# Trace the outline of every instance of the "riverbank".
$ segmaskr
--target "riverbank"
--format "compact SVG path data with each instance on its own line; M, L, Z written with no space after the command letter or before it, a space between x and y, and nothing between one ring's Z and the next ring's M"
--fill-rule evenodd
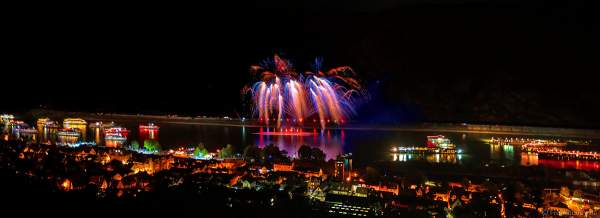
M600 129L582 129L568 128L546 127L520 126L477 124L433 123L419 123L394 126L388 125L378 125L354 123L347 123L343 127L335 126L327 127L331 129L368 130L387 131L407 131L430 132L441 132L487 134L535 136L570 137L593 139L600 139ZM43 117L49 117L53 119L60 120L66 117L79 117L91 121L102 121L111 120L116 122L121 121L155 122L161 123L192 125L200 125L246 127L263 127L254 120L243 120L225 117L210 117L200 116L194 117L188 116L131 114L72 112L55 111L45 110L36 110L27 113L27 116L32 119ZM305 128L314 128L311 126Z

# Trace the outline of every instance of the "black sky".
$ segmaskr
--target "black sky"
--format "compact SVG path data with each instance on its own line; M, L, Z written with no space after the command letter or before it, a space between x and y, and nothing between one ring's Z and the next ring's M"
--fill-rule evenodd
M251 81L248 66L276 53L294 60L301 69L315 56L324 56L326 66L349 65L355 68L364 82L371 88L373 99L356 119L364 121L434 121L519 123L587 127L600 127L599 82L593 75L599 73L597 15L593 1L432 1L422 0L400 1L383 0L371 1L268 1L239 3L232 1L195 5L128 4L112 5L35 5L15 6L3 31L3 100L1 110L24 110L42 105L54 109L67 110L228 115L240 110L239 88Z

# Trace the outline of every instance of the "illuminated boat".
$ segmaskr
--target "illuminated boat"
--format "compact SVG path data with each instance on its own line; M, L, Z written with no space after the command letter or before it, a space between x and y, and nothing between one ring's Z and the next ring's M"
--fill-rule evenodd
M14 115L8 114L3 114L1 115L0 116L0 121L1 123L5 123L5 124L10 122L11 121L15 119Z
M9 125L9 123L13 121L14 120L14 116L9 114L3 114L1 115L0 116L0 121L1 127L0 125L0 130L2 130L2 132L8 131Z
M563 147L567 146L567 143L563 142L558 142L543 140L537 140L530 143L524 144L522 146L523 151L534 152L538 150L554 149Z
M28 127L28 125L22 121L18 120L11 120L8 124L9 127L12 128L24 128Z
M105 140L122 141L128 140L127 139L127 138L123 136L119 135L106 135L105 138Z
M104 123L100 121L92 123L89 124L89 128L96 129L94 128L98 128L100 129L113 127L115 125L114 122Z
M461 149L455 150L457 149L450 149L434 148L428 147L408 146L393 146L391 150L392 153L414 153L435 154L445 154L462 153Z
M427 136L427 143L425 147L421 146L398 146L392 147L391 151L394 153L417 153L438 154L445 154L462 153L462 150L459 149L457 150L454 144L447 138L442 135L438 135L436 136Z
M141 124L139 125L139 129L142 130L142 129L145 130L158 130L159 128L159 126L158 126L151 122L152 123L145 124L147 125Z
M61 129L57 131L57 135L59 136L68 137L77 137L81 136L81 133L79 129L64 128L66 129Z
M442 135L438 135L434 136L427 136L427 147L432 148L451 149L455 149L455 145L452 143L451 143L450 139L446 138Z
M56 144L59 145L74 146L78 146L82 143L80 142L82 133L81 130L74 128L64 128L62 129L61 129L56 132L57 138Z
M38 130L34 128L25 128L21 129L17 129L18 132L22 134L37 134L38 132Z
M127 136L129 132L129 130L123 127L116 126L104 130L104 133L107 135L122 135Z
M108 147L121 147L127 140L127 136L129 132L127 129L120 127L111 127L113 128L105 129L104 134L105 132L105 146Z
M496 138L492 137L491 139L485 140L483 141L490 144L509 145L514 145L523 146L525 147L529 145L534 145L545 144L550 145L563 146L567 145L568 142L574 144L583 144L586 142L582 141L569 141L565 142L561 140L557 139L546 139L524 138L502 138L500 137Z
M39 129L48 128L59 128L59 124L55 121L53 121L48 118L41 118L37 120L37 125L39 131Z
M24 129L29 128L29 125L19 120L12 120L8 123L7 123L5 131L7 131L11 133L12 134L18 134L20 129Z
M78 129L78 130L80 133L80 137L84 140L85 140L87 133L86 135L87 127L87 122L84 120L80 118L65 118L63 122L63 127L69 129Z
M83 126L84 129L86 125L87 127L87 122L84 120L80 118L65 118L63 122L63 126L66 128L78 128L82 126Z

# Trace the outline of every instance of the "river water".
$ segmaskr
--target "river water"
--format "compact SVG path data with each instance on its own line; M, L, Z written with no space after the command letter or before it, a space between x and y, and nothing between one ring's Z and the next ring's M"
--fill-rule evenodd
M543 165L554 168L574 168L584 170L600 170L600 162L594 161L570 160L548 160L540 159L534 154L522 153L519 146L486 144L484 140L493 137L517 137L521 138L525 136L517 136L459 133L379 130L334 129L322 131L314 129L304 129L304 134L294 135L274 135L264 134L272 130L264 127L224 126L213 125L191 124L157 123L160 127L158 131L149 131L140 130L138 122L127 121L118 124L130 130L125 144L137 139L142 145L145 139L153 138L159 141L163 149L194 146L201 143L211 152L230 144L235 148L236 152L241 153L246 145L257 145L261 147L270 144L274 144L291 156L296 156L300 145L306 145L321 148L329 159L341 154L352 153L354 163L360 166L377 161L392 161L396 162L419 161L437 163L462 164L489 164L512 165ZM443 135L451 140L463 153L457 154L394 154L390 151L393 146L424 146L429 135ZM100 146L108 144L99 136L95 135L95 131L88 129L86 139L88 141L97 141ZM526 136L530 138L551 139L559 139L556 137L545 137ZM40 135L38 139L44 137Z

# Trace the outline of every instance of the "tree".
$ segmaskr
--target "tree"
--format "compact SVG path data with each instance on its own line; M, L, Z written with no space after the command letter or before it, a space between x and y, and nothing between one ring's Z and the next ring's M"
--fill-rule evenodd
M321 149L314 147L316 148L312 148L306 145L302 145L299 149L298 151L298 155L301 160L308 160L325 161L326 156Z
M114 171L123 174L130 172L129 167L124 166L122 162L118 160L112 159L108 164L112 167Z
M311 158L312 149L308 146L307 145L303 145L299 148L298 153L298 155L299 159L304 160L310 160Z
M132 140L130 146L130 148L134 150L138 150L140 147L139 142L136 140Z
M365 166L365 181L367 181L375 183L381 181L381 173L375 167L371 166L367 166L366 168Z
M582 190L578 189L577 189L573 191L573 196L571 197L576 198L582 199L581 198L583 197L583 193Z
M260 148L257 147L259 146L253 145L249 145L245 147L243 153L243 158L246 160L260 160L262 155L261 152L262 152Z
M424 185L428 180L426 176L423 172L419 171L414 171L414 173L411 173L406 176L406 180L411 184L420 185Z
M311 149L311 158L312 160L321 161L325 161L326 156L321 149L315 147Z
M276 146L272 144L268 144L263 150L264 156L268 162L273 162L286 161L287 163L288 159L287 156L283 153L285 152L281 150Z
M209 154L208 153L207 149L205 148L203 143L199 143L195 148L193 153L195 157L200 158L202 158Z
M233 148L231 144L227 144L219 153L219 156L222 158L228 158L233 157L234 153Z
M147 139L148 140L144 140L144 148L149 151L157 151L161 150L161 147L158 141L157 140Z

